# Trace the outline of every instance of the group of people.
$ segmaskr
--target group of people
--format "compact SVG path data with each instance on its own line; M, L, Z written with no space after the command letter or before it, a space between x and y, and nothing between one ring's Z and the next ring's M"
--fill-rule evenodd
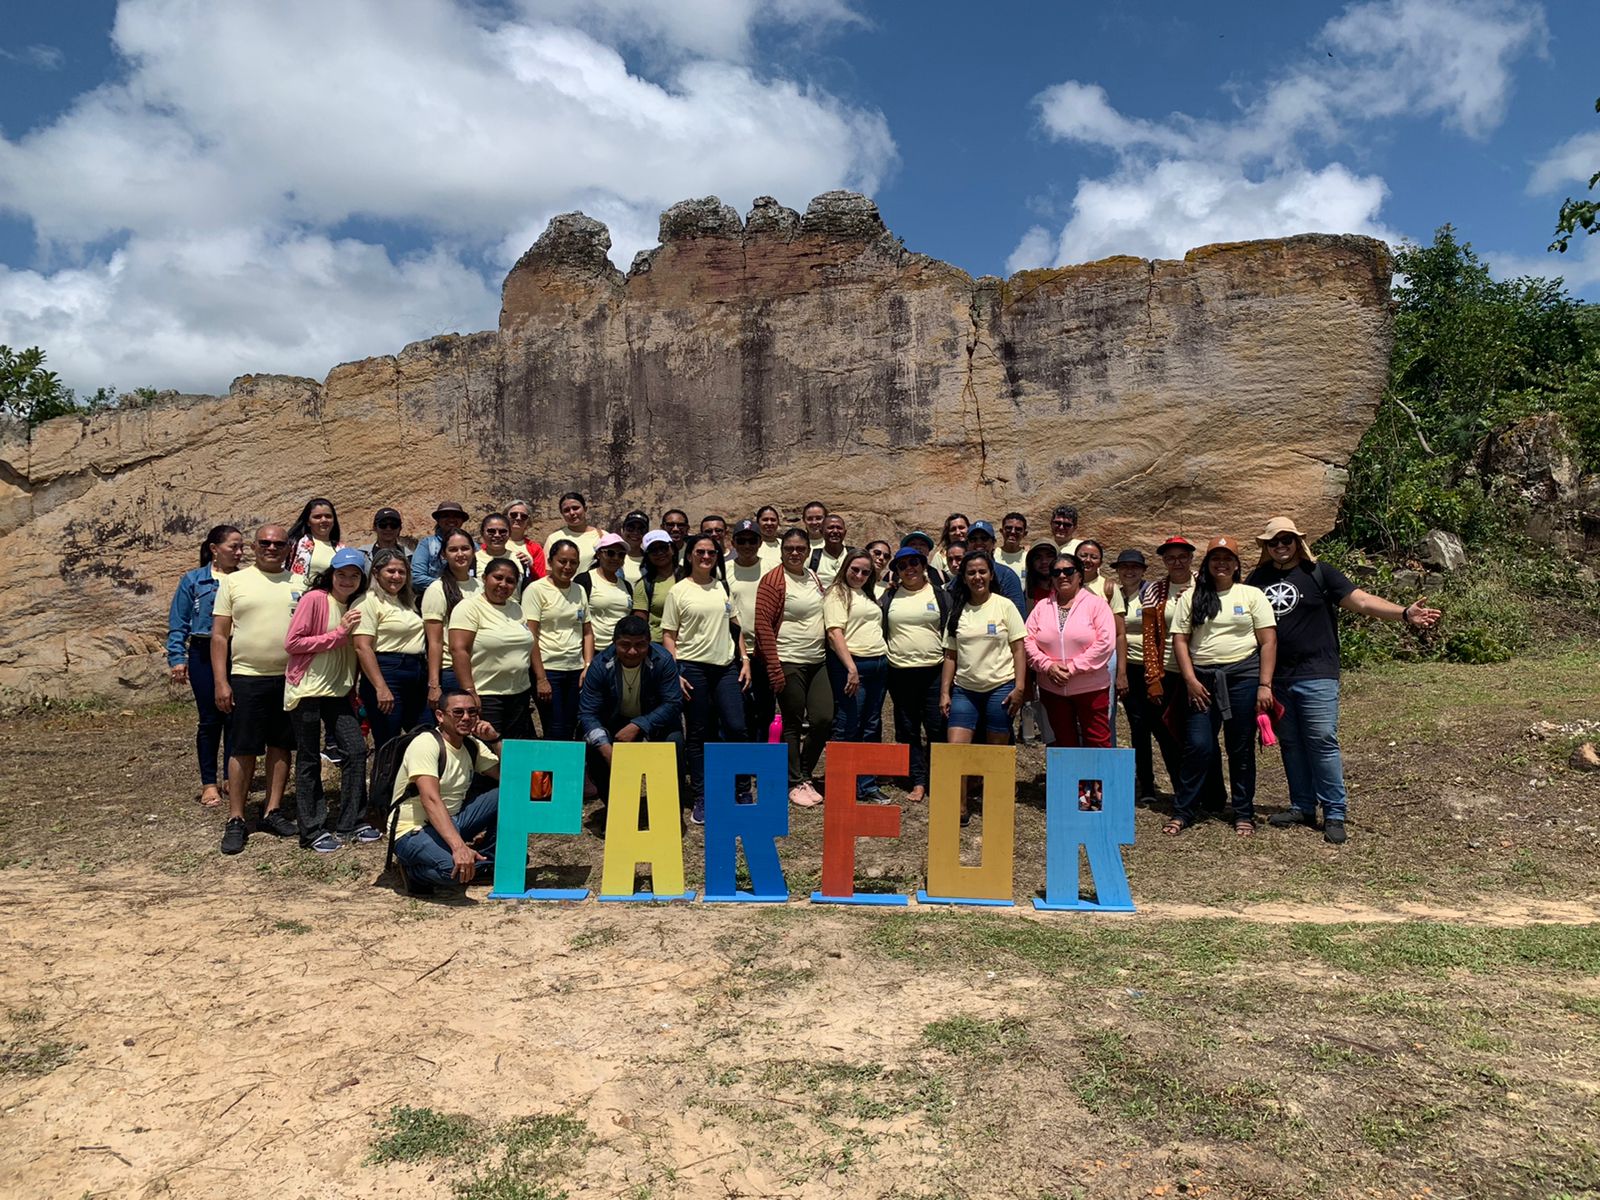
M828 741L881 741L885 697L892 701L894 739L909 745L908 803L926 797L931 743L1006 742L1037 736L1055 746L1112 746L1120 700L1142 801L1155 801L1157 755L1172 787L1171 836L1227 801L1239 836L1253 835L1257 716L1267 714L1280 742L1293 806L1272 824L1320 826L1329 842L1345 841L1346 798L1338 740L1338 609L1430 627L1441 615L1421 602L1402 607L1366 593L1316 556L1292 520L1275 518L1257 538L1253 565L1233 537L1169 537L1155 548L1156 572L1139 548L1123 548L1111 562L1068 504L1050 512L1050 537L1030 541L1026 515L1009 511L998 525L951 513L936 536L920 531L850 546L847 519L816 501L790 527L770 504L746 520L704 515L693 532L686 511L626 512L613 533L591 523L583 495L570 491L559 500L562 524L541 541L532 536L533 506L518 499L476 521L459 502L439 503L429 532L412 543L395 508L375 513L370 542L347 545L334 503L313 498L290 527L213 528L172 600L166 651L173 678L194 689L202 804L228 806L222 852L240 853L249 835L244 806L259 758L265 757L266 798L259 828L323 853L384 836L368 812L368 731L375 748L421 726L438 736L413 740L388 801L403 800L395 854L419 883L469 880L484 856L466 838L492 838L492 791L468 802L474 777L493 773L500 739L541 737L587 744L589 795L604 794L614 744L642 740L678 743L691 823L703 820L705 744L781 737L788 746L789 800L803 808L822 801L814 779ZM324 759L340 767L340 804L334 816L321 786ZM884 801L883 780L861 779L862 800ZM293 809L285 812L293 756Z

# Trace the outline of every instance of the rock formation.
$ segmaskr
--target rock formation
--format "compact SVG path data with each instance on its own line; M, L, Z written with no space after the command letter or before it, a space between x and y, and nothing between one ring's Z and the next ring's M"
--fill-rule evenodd
M769 501L791 516L814 497L847 515L852 537L939 524L951 510L992 519L1015 507L1045 532L1050 507L1069 501L1107 547L1149 546L1166 533L1251 535L1267 516L1287 511L1315 535L1334 523L1347 459L1371 417L1385 377L1390 341L1388 252L1373 239L1322 235L1204 247L1175 262L1130 258L974 280L958 268L904 249L865 197L835 192L816 198L802 215L762 197L745 219L715 198L677 204L662 215L660 246L637 257L626 277L609 262L606 227L578 213L556 218L505 279L499 330L431 338L389 355L336 366L323 381L267 375L241 376L223 397L184 397L155 407L59 419L0 438L1 688L12 693L105 694L158 681L167 601L204 531L216 522L290 521L313 494L336 499L347 541L362 540L374 509L393 503L420 534L437 499L456 498L481 513L519 496L534 501L541 531L557 527L556 496L578 488L602 524L633 507L742 515Z

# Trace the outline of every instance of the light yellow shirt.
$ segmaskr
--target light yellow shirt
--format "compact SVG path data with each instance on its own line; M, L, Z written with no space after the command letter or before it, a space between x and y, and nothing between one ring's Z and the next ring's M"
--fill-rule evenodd
M594 637L594 652L597 654L612 644L616 623L631 613L634 601L631 586L609 582L596 570L590 573L589 617Z
M997 546L995 555L998 562L1013 569L1021 581L1025 576L1026 559L1028 547L1024 547L1014 552L1006 551L1003 547Z
M630 587L636 585L642 578L644 558L642 554L636 557L630 554L625 554L620 574Z
M691 578L685 578L674 585L668 595L662 615L662 633L673 632L677 640L677 658L681 661L725 665L733 660L735 652L729 625L734 616L733 600L718 581L698 584Z
M453 669L453 664L446 625L446 598L444 594L442 580L435 579L425 590L421 607L421 615L424 623L433 622L441 626L441 669ZM474 576L459 582L459 589L462 595L462 604L481 591L481 581Z
M547 571L551 558L551 551L554 544L561 540L569 540L577 545L579 553L578 573L589 570L594 560L597 542L607 533L603 529L593 528L582 534L574 534L563 527L551 533L545 540L543 547L545 552Z
M768 571L780 565L782 560L781 545L781 539L774 539L767 542L764 538L758 551L758 560L762 566L763 572Z
M1077 538L1071 538L1066 542L1057 544L1058 555L1070 555L1075 554L1076 549L1081 543L1083 539Z
M537 635L543 666L546 671L581 670L583 666L583 627L588 621L588 599L575 581L562 592L548 576L529 586L524 596L523 609L528 621L538 623Z
M471 671L475 690L481 695L515 695L527 691L530 686L532 634L525 622L521 606L514 599L497 606L481 593L462 601L453 612L448 627L449 631L465 630L472 632Z
M758 558L758 563L749 567L742 567L733 560L728 560L725 567L734 605L734 610L740 624L742 636L747 652L754 649L754 629L755 597L759 581L771 568Z
M380 588L371 588L362 598L358 606L361 619L355 634L373 637L375 653L422 654L425 650L423 618L414 611L402 605L392 596Z
M846 647L852 658L869 658L883 656L888 652L882 629L882 613L877 604L860 589L851 589L847 611L844 597L831 588L824 598L824 625L827 630L839 629L844 631Z
M954 631L945 638L945 649L954 651L956 665L955 684L969 691L985 693L1015 680L1013 643L1025 638L1025 625L1014 604L998 594L992 594L982 605L964 608Z
M414 738L407 748L396 776L391 801L400 800L412 780L422 777L438 778L441 798L448 813L453 816L460 812L474 775L474 764L469 747L464 744L459 750L443 743L445 764L442 775L439 769L440 739L430 734ZM413 796L400 803L396 828L396 838L427 825L427 818L420 796ZM497 755L480 741L476 766L478 773L489 773L499 762Z
M1257 648L1255 630L1275 626L1275 614L1261 589L1242 583L1236 583L1219 595L1220 609L1218 615L1194 629L1190 623L1195 592L1192 588L1179 600L1171 626L1172 634L1188 634L1190 638L1190 656L1195 666L1206 667L1221 666L1248 658Z
M899 589L890 603L887 651L890 666L899 668L935 666L943 660L943 636L940 626L941 616L934 584L928 583L915 592Z
M832 584L848 555L847 551L843 547L837 556L830 556L825 550L818 558L815 571L820 584L826 589Z
M284 711L293 711L302 699L347 697L356 682L357 662L353 642L348 636L339 646L315 654L297 684L286 679L284 697ZM349 606L329 595L327 604L328 612L324 632L331 632L338 627Z
M813 572L808 571L799 579L785 570L785 597L781 622L776 633L776 646L780 662L804 665L823 661L825 656L822 591Z
M284 675L288 657L284 642L302 589L287 572L266 573L252 565L221 577L213 609L214 616L229 616L233 622L231 637L231 674L261 677Z

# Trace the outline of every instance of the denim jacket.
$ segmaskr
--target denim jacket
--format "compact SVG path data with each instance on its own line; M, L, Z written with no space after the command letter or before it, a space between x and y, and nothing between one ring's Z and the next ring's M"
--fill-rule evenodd
M209 565L188 571L180 580L170 606L166 644L166 654L169 667L186 665L188 660L188 642L191 637L210 636L213 622L213 606L221 581Z
M649 741L663 740L675 730L681 730L683 700L677 661L661 646L652 643L642 667L641 715L633 720ZM615 661L615 647L609 647L594 659L585 677L580 695L578 721L580 734L591 746L610 743L612 730L620 727L621 687L620 670Z
M444 537L436 530L420 539L411 557L411 578L413 587L419 596L427 587L439 577L443 568L442 551Z

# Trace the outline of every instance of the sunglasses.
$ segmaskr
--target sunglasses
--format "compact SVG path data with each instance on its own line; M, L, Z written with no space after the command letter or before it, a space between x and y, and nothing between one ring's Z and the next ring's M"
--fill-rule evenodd
M1015 534L1022 535L1026 533L1025 527L1017 526L1002 526L1002 532L1006 534Z
M734 546L756 546L760 544L759 539L752 537L737 537L733 539Z
M1053 568L1050 573L1054 577L1061 578L1070 577L1079 573L1076 569L1068 567L1069 568Z
M1272 547L1286 547L1294 545L1298 540L1295 535L1285 533L1277 536L1269 540L1267 544Z
M854 576L854 575L867 576L871 575L871 569L866 567L854 566L849 569L848 574Z
M531 514L520 512L507 513L507 520L512 523L524 523L531 520Z
M715 559L720 556L715 549L698 549L693 552L696 558L704 558Z
M663 528L670 530L675 529L688 529L688 521L677 522L678 521L663 522Z
M1052 519L1052 525L1057 525L1074 526L1076 522L1068 518L1060 517L1056 517Z
M375 528L382 529L397 529L401 528L401 522L393 520L385 520L377 523Z
M288 540L280 540L262 539L258 538L256 542L257 546L264 548L285 548L288 544Z
M598 551L601 555L610 556L620 556L625 553L624 548L612 546L602 548Z
M448 714L457 717L476 716L480 714L481 710L475 706L470 708L452 708L447 710Z

